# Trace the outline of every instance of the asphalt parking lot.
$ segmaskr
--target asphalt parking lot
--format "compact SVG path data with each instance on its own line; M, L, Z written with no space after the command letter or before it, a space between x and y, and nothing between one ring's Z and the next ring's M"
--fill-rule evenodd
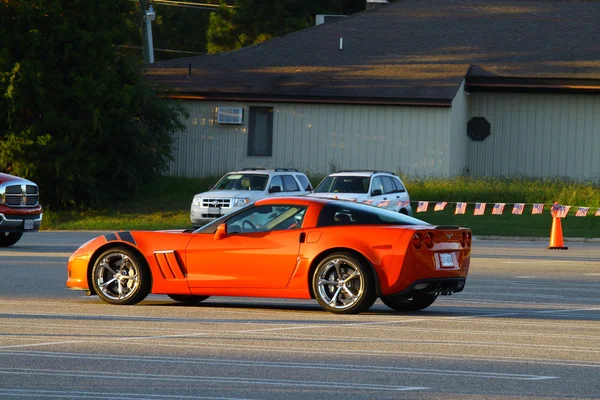
M197 306L178 305L165 296L151 296L137 306L111 306L64 288L67 257L82 243L97 234L86 232L43 232L27 235L14 247L0 251L0 399L304 399L308 398L377 399L519 399L600 398L600 243L568 243L569 251L548 251L546 242L508 242L476 240L469 278L464 292L438 299L429 309L414 313L397 313L378 302L365 314L344 316L327 313L314 301L214 297Z

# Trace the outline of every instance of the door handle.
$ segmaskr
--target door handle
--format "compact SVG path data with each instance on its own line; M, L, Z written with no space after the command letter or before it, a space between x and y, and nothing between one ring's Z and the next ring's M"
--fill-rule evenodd
M304 243L306 239L306 233L302 232L303 233L300 233L299 237L299 241L300 243Z

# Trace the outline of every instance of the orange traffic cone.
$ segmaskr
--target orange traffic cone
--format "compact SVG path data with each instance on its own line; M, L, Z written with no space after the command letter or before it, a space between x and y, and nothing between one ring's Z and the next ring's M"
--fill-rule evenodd
M569 248L564 245L563 236L562 231L561 218L557 217L557 212L559 207L557 202L552 208L551 213L553 218L550 237L550 243L548 249L553 249L566 250Z

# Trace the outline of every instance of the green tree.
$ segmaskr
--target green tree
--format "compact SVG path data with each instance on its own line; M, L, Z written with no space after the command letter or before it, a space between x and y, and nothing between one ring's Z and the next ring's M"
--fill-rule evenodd
M222 1L221 6L217 12L211 14L207 34L207 48L209 53L216 53L224 51L230 51L261 42L314 25L316 14L340 14L347 15L365 10L365 0L280 0L276 1L268 0L235 0L235 8L225 8L226 3Z
M0 169L34 180L40 186L42 202L54 206L93 206L106 205L135 193L140 186L153 181L164 169L171 155L172 132L182 128L179 118L179 111L165 102L144 82L140 64L117 53L115 45L122 44L131 2L127 0L96 1L80 0L8 0L0 3Z

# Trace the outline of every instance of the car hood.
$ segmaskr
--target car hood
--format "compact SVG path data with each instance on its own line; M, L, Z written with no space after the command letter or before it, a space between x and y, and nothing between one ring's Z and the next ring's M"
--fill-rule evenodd
M222 190L220 191L211 191L200 193L195 195L195 197L210 198L252 198L264 192L260 191L249 191L227 190Z
M28 183L34 184L34 183L30 181L19 177L4 173L0 173L0 184L3 183L13 181L27 182Z

